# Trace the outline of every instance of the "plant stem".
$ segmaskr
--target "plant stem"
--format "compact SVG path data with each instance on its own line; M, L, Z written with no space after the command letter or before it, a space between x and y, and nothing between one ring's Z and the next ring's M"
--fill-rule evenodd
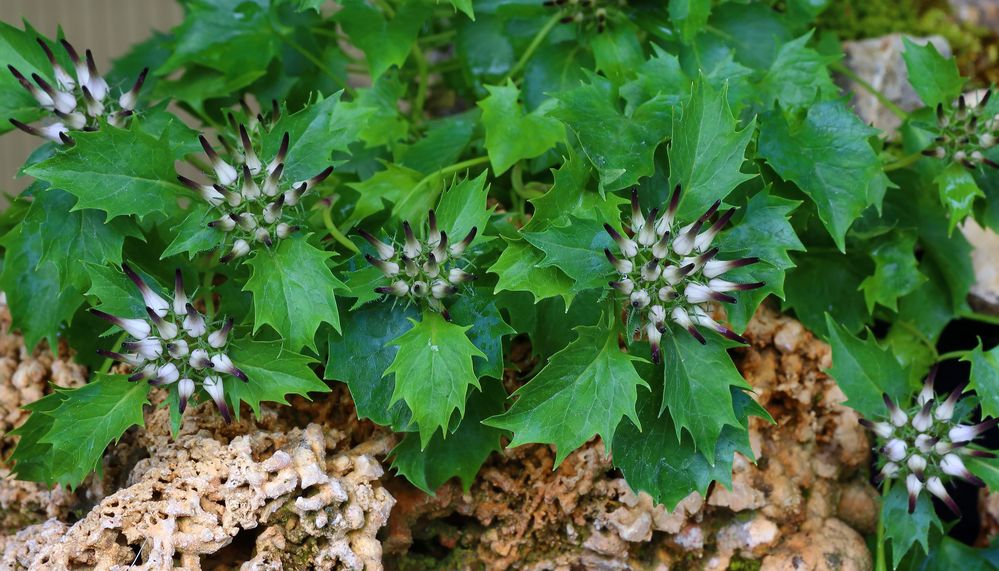
M551 17L537 33L514 66L503 79L500 83L505 83L518 75L537 49L547 36L558 23L563 16L563 12L559 11Z
M917 162L923 157L922 152L917 152L889 163L883 167L883 171L888 172L904 168Z
M329 234L339 243L356 254L360 254L360 251L355 244L346 237L337 227L334 223L331 216L332 206L331 207L322 209L322 216L324 224Z
M413 44L412 53L418 72L418 81L416 94L412 106L412 119L414 123L419 124L423 122L424 112L424 108L428 93L428 88L429 76L427 59L418 44Z
M426 45L439 45L448 43L456 34L455 30L452 29L418 38L418 41Z
M411 192L415 194L425 186L437 178L452 174L471 167L486 163L490 160L487 156L482 156L457 163L437 170L429 174L419 181L413 188Z
M978 313L973 311L959 313L959 317L993 325L999 325L999 317L985 314Z
M937 355L936 361L940 362L948 360L959 359L969 354L973 350L956 350Z
M883 520L879 515L876 532L876 548L875 571L887 571L885 551L884 526ZM887 498L891 484L891 479L886 479L883 486L882 493L882 502Z
M279 34L282 40L308 60L319 69L322 73L330 78L337 85L349 93L353 93L353 89L340 78L321 60L318 57L307 50L296 41L289 34Z
M883 94L872 85L842 63L838 62L830 66L833 70L843 75L863 88L876 98L881 104L898 117L904 120L908 117L908 113L902 109Z

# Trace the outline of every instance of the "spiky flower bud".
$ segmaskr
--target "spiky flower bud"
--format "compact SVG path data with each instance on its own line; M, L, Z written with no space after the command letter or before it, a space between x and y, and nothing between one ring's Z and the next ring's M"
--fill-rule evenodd
M145 318L122 318L94 309L94 314L123 329L129 337L120 344L125 353L98 350L99 354L132 367L142 367L129 376L129 380L135 382L145 380L151 385L178 391L179 407L182 413L189 399L193 397L199 384L214 398L213 391L221 395L223 379L222 375L228 375L247 382L247 377L232 361L228 355L228 335L233 325L233 319L227 319L211 335L204 335L214 324L198 310L185 292L181 271L175 272L174 294L171 301L164 300L149 284L127 265L123 263L123 269L136 286L145 303L156 306L147 305ZM155 329L159 337L150 336ZM206 371L213 374L206 376Z
M913 512L920 492L925 489L943 501L955 514L959 514L956 504L946 491L945 484L951 478L956 477L978 486L984 486L983 482L969 471L959 454L994 456L988 452L967 448L970 441L997 425L996 419L973 425L956 424L953 418L955 406L965 386L961 385L942 400L937 398L933 391L935 367L911 405L904 409L884 394L885 417L891 421L861 419L861 424L873 432L879 440L879 449L885 461L877 480L904 478L909 496L909 512Z
M659 362L658 335L649 336L644 324L664 321L649 312L656 308L700 342L707 342L697 327L706 327L729 339L745 343L744 338L711 317L709 304L734 303L736 298L724 292L749 290L763 286L761 282L741 283L719 278L731 270L748 266L759 261L755 256L730 260L718 259L719 250L710 245L731 220L733 211L725 211L712 223L721 205L718 201L710 207L696 220L681 226L677 218L681 189L677 186L661 216L656 208L643 215L636 190L632 192L630 219L626 229L634 233L634 237L626 236L607 223L604 228L617 247L617 252L606 250L605 255L620 278L610 282L610 286L627 297L626 302L633 312L638 312L638 333L653 341L653 361ZM666 333L666 327L655 327L661 333ZM653 299L660 303L651 306Z
M389 283L375 288L376 293L396 298L405 298L411 302L419 303L442 314L446 320L450 318L443 300L459 293L461 285L477 278L463 268L463 255L473 242L478 228L472 227L461 241L453 244L449 243L447 232L441 229L435 211L429 210L426 225L415 228L408 222L403 222L401 243L388 243L359 228L357 232L375 251L378 257L367 254L363 255L368 263L380 270ZM419 235L425 228L425 238Z

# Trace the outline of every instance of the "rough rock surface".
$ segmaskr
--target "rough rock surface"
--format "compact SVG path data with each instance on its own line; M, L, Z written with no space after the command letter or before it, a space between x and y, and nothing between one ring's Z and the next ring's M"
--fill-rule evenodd
M871 448L854 412L841 404L846 397L822 371L830 366L830 350L794 320L762 307L746 332L753 345L736 356L737 364L777 423L753 419L750 438L759 460L755 464L740 456L736 457L732 490L715 485L705 499L696 493L683 500L671 514L645 494L635 494L612 468L598 439L570 455L558 470L552 471L554 455L549 446L527 445L493 456L467 495L454 481L443 486L432 499L398 480L387 483L398 501L389 523L389 534L384 543L387 554L408 552L409 565L419 567L418 557L425 557L426 568L473 569L484 564L487 569L653 569L682 568L727 569L737 560L758 560L764 569L872 569L871 559L861 535L873 531L878 509L876 492L866 480Z
M7 569L70 569L74 568L151 570L212 568L213 556L226 568L261 570L289 568L370 570L381 569L382 546L375 536L386 521L395 500L378 482L384 472L372 453L384 450L341 449L344 433L314 424L285 431L254 430L245 419L240 427L221 427L208 410L187 416L177 440L166 439L164 421L151 413L147 444L150 457L137 462L127 486L106 498L72 527L55 519L24 529L4 541L0 567ZM255 540L249 557L224 549L240 536ZM226 438L225 432L241 429L249 433Z
M33 350L25 347L23 337L10 330L11 317L6 304L6 296L0 293L0 435L18 427L25 419L28 413L20 408L52 392L51 384L63 387L81 386L85 381L86 369L71 360L72 352L61 342L55 355L44 341ZM53 490L38 484L13 480L8 469L0 466L0 533L10 531L54 517L67 517L70 506L77 502L76 494L58 489ZM5 458L13 449L13 441L6 439L0 446L0 452Z
M981 227L969 218L961 227L962 233L972 246L972 261L975 274L975 282L972 287L970 300L976 310L999 315L999 267L995 263L999 258L999 235L992 231Z

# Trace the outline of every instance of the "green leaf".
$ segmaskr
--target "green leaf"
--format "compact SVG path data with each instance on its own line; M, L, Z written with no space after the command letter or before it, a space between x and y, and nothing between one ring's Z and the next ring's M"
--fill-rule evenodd
M57 334L61 323L71 318L83 301L80 291L60 278L60 267L52 261L44 261L44 236L41 224L32 216L8 232L0 241L5 250L3 269L0 275L0 288L6 293L14 327L20 330L24 337L26 346L33 349L42 338L48 339L50 348L58 348Z
M671 21L685 43L690 43L698 33L705 28L711 13L711 0L669 0L668 11Z
M150 387L146 382L132 383L127 380L127 375L111 375L99 373L90 383L75 389L57 389L63 401L50 413L53 419L52 428L39 440L52 446L50 453L53 457L51 480L63 485L75 487L88 475L95 470L108 445L117 441L130 426L143 425L143 406L147 404L147 397Z
M463 417L468 386L481 387L473 370L473 357L487 357L469 339L465 334L472 326L463 327L446 321L437 312L425 311L420 322L413 320L414 326L391 342L399 348L385 375L394 374L395 386L390 405L403 399L413 413L413 419L419 429L422 449L426 447L439 427L446 439L452 414L457 408L459 415Z
M458 10L459 10L468 16L471 20L475 21L475 17L473 7L473 0L448 0L448 2Z
M280 37L272 22L271 0L194 0L185 4L186 15L182 24L173 30L174 41L169 59L154 73L159 76L165 76L186 65L197 64L211 68L229 76L252 71L262 73L278 52Z
M682 184L683 191L680 212L683 217L690 218L698 216L717 200L723 199L738 185L754 176L741 173L740 168L744 161L746 148L755 130L755 119L740 131L729 107L726 89L716 91L702 79L694 83L691 97L679 114L673 117L673 139L669 148L670 188Z
M281 341L254 341L248 337L231 342L229 349L229 355L234 364L248 376L246 383L230 377L225 378L225 392L233 406L236 419L239 420L240 410L239 403L244 402L249 405L255 415L259 415L260 403L264 401L287 405L286 395L295 394L309 398L309 393L315 392L322 393L329 392L330 388L316 376L311 367L315 360L283 348Z
M999 461L995 458L990 458L970 456L964 456L963 461L970 471L983 480L990 491L999 490Z
M52 69L44 53L36 42L36 38L41 36L26 23L24 31L4 22L0 22L0 61L15 68L26 77L30 78L33 73L37 73L51 82ZM43 116L44 112L28 91L23 88L11 73L4 71L0 77L0 135L14 128L8 119L16 119L26 123L30 123Z
M37 224L42 240L42 257L39 263L52 262L57 268L60 281L82 291L88 287L90 282L85 266L81 262L100 264L112 263L119 266L122 260L122 248L125 236L142 237L130 220L118 218L106 224L99 212L92 210L71 210L76 199L59 189L48 189L37 193L26 219Z
M543 195L530 201L535 210L530 219L523 227L523 231L540 231L552 226L562 226L568 224L571 216L608 223L620 230L620 207L629 201L615 194L601 194L590 190L592 168L572 147L568 147L562 165L554 173L553 186Z
M759 139L759 152L784 180L793 181L815 203L821 220L841 251L845 250L845 233L852 223L870 203L868 189L881 171L881 163L866 139L878 132L867 126L840 101L830 101L811 105L804 120L789 122L780 114L769 114L763 122Z
M385 205L385 201L392 203L398 203L415 187L423 177L419 172L390 162L384 169L363 181L348 184L349 187L357 191L360 195L347 222L348 225L353 225L382 210Z
M489 290L485 288L475 288L463 293L449 309L453 323L472 326L465 334L485 356L474 358L475 372L478 377L503 378L504 363L503 354L503 337L515 334L515 330L504 321Z
M619 109L618 98L610 82L597 76L590 76L590 82L575 89L555 94L561 105L550 113L564 122L576 134L585 154L598 172L601 193L635 185L640 178L651 175L654 171L653 161L655 150L662 141L669 137L672 111L667 97L660 95L638 106L631 115L626 115Z
M829 313L836 316L837 321L851 331L857 331L866 323L869 316L863 296L860 292L860 285L869 273L864 268L859 255L853 253L842 255L830 250L810 252L794 257L797 266L787 272L785 286L786 302L783 306L785 310L793 309L797 318L810 330L824 338L828 335L825 314Z
M978 346L969 354L964 356L961 360L971 363L971 371L969 388L975 391L979 398L982 409L982 416L999 417L999 346L985 352L980 339Z
M731 292L737 300L736 305L726 306L726 313L730 324L738 331L742 331L752 317L762 300L771 294L784 298L784 272L796 266L788 252L805 250L789 221L790 214L802 203L774 196L768 192L759 192L754 195L744 207L740 209L741 216L729 229L718 236L713 243L720 249L720 259L734 259L742 257L757 257L761 261L747 267L727 272L724 277L733 281L749 283L764 280L765 286L745 292Z
M75 145L42 162L27 168L25 172L72 194L78 198L73 210L89 208L106 212L108 220L124 215L135 215L142 217L154 213L165 213L176 207L177 199L181 187L173 182L176 178L173 155L166 137L157 139L134 127L126 131L105 124L99 131L74 133Z
M363 0L345 0L340 3L341 7L335 18L341 25L353 44L362 50L365 54L372 79L376 79L393 66L401 66L405 61L425 20L431 15L433 7L431 3L420 0L411 1L400 4L397 12L390 20L379 10Z
M902 482L896 482L882 501L880 519L884 526L885 539L891 543L892 558L892 569L897 568L902 559L917 542L921 545L924 554L928 553L928 536L931 525L942 531L942 525L936 514L928 493L920 493L913 514L908 513L908 494Z
M920 98L929 107L934 107L940 104L948 105L960 95L964 84L966 80L960 76L956 63L953 58L947 59L940 54L932 42L928 42L924 45L918 45L906 37L902 37L905 49L902 55L906 65L909 81Z
M465 112L430 121L424 135L411 145L397 145L394 151L398 164L429 175L436 171L453 165L470 145L476 130L480 128L479 121L481 111L476 108Z
M666 384L660 412L668 411L675 424L675 439L681 439L682 431L686 431L692 437L694 449L700 452L711 466L716 464L715 452L718 440L726 427L741 428L742 424L735 411L732 393L734 389L747 389L751 388L736 368L726 350L723 340L717 337L702 345L684 330L672 326L662 339L662 345Z
M947 208L948 216L948 234L972 212L976 197L985 197L984 193L979 187L971 173L959 163L951 163L934 178L934 183L938 186L941 203Z
M290 134L290 142L284 165L283 177L291 181L306 180L332 165L332 151L346 151L350 142L357 140L359 132L371 111L366 108L350 107L340 103L340 91L324 99L319 96L316 101L294 114L286 114L271 128L263 142L263 160L268 160L276 154L285 132Z
M610 452L617 426L625 415L637 425L639 421L636 411L637 386L649 387L636 372L632 363L641 359L621 351L618 345L618 330L604 326L576 327L577 339L554 355L537 375L513 394L514 404L506 413L486 419L485 424L514 432L514 437L509 446L514 447L529 443L551 444L556 447L556 467L571 453L598 433Z
M638 38L637 31L631 24L620 21L606 29L601 33L591 37L589 44L594 56L595 62L594 68L604 73L614 84L619 85L634 76L636 70L644 61L641 45Z
M418 435L411 433L406 435L392 451L392 467L418 488L430 495L452 477L458 477L465 492L469 491L481 466L492 452L501 450L500 438L505 432L482 424L482 420L502 412L506 394L501 381L493 380L483 383L482 391L473 391L468 400L464 418L456 430L446 438L436 432L427 447L421 449Z
M642 103L660 95L664 95L672 105L676 105L690 93L691 80L683 73L678 57L666 51L653 43L654 56L640 65L637 71L637 78L621 86L620 91L621 97L627 101L625 114L630 115Z
M171 233L174 237L173 241L168 245L160 257L160 259L187 252L189 261L193 259L196 255L202 252L213 250L223 242L225 235L219 230L209 227L208 223L213 220L209 207L201 203L194 203L184 220L171 228Z
M410 424L411 414L405 403L400 400L390 405L395 388L395 378L383 376L384 371L391 365L399 349L390 342L412 328L412 323L409 318L418 315L412 307L398 308L387 302L370 304L344 314L343 333L331 332L328 339L328 359L324 375L326 379L337 380L348 384L359 419L367 418L382 426L390 426L395 432L407 430Z
M450 241L455 242L462 240L474 227L478 229L474 243L481 241L490 217L495 208L486 206L489 187L485 185L487 174L484 170L476 179L466 179L456 183L449 189L445 191L435 211L440 230L446 232Z
M557 267L575 281L571 291L574 295L583 290L605 286L612 269L603 253L603 249L611 247L612 241L599 221L580 219L570 216L567 226L553 226L541 232L521 232L524 239L545 254L544 259L536 266L542 268Z
M145 303L134 284L117 268L104 265L86 264L86 270L90 278L91 287L85 294L101 299L101 303L97 308L113 315L129 318L146 318Z
M918 261L915 256L916 240L915 234L899 231L895 231L879 242L870 249L870 255L875 264L875 272L861 282L860 287L863 291L869 313L873 312L875 304L879 304L896 311L898 298L910 293L920 286L927 279L918 270Z
M252 292L254 299L254 334L265 324L272 326L282 337L287 344L287 349L298 350L304 347L315 349L315 333L321 323L330 323L335 329L340 330L339 316L333 290L347 287L334 277L325 262L332 254L317 249L309 244L304 237L293 237L281 241L275 249L262 249L246 262L252 269L252 274L242 291Z
M641 396L636 410L643 429L623 420L614 437L614 465L620 468L631 489L648 492L657 504L664 504L668 510L673 510L678 503L695 491L705 495L710 482L717 481L728 488L732 488L732 464L734 452L739 452L749 458L753 456L746 427L748 421L743 410L753 400L744 392L735 388L731 395L736 405L736 416L742 420L740 427L724 426L714 450L715 464L711 465L694 446L688 435L677 436L678 431L668 411L660 414L659 407L663 391L663 368L658 366L639 366L640 375L651 380L652 392Z
M792 108L808 106L818 99L835 95L838 91L829 74L829 66L837 60L839 56L822 54L806 46L815 31L811 30L804 35L781 46L776 58L759 86L763 93L764 102L769 106L775 101L784 108Z
M382 294L376 293L375 288L386 284L386 279L384 273L376 267L364 261L364 266L357 270L352 271L346 274L345 278L346 280L345 284L348 291L347 296L355 298L354 304L350 308L350 312L370 302L381 298ZM356 263L361 264L360 259Z
M9 437L18 437L15 449L6 461L11 467L11 474L21 480L41 482L51 485L60 479L53 471L53 463L55 459L51 451L53 446L40 440L51 430L55 420L51 413L64 401L64 395L58 392L54 392L26 405L22 409L31 412L26 421L20 426L5 435Z
M574 297L572 289L575 281L555 266L538 267L546 255L524 241L508 241L498 259L487 271L499 276L494 292L509 291L525 291L531 293L535 303L543 299L556 296L562 296L566 307L570 306Z
M400 112L398 103L405 97L406 86L401 82L396 74L385 74L376 80L370 88L357 89L357 95L349 102L341 102L340 107L356 107L368 110L367 117L358 133L358 138L365 142L366 147L375 147L392 144L407 137L409 133L409 123Z
M881 347L870 332L866 341L853 336L849 330L836 323L831 316L827 315L827 324L832 352L832 366L827 372L837 383L848 399L846 404L867 418L873 419L882 417L888 414L881 395L886 394L896 403L905 406L911 393L906 373L891 352Z
M476 103L482 110L482 124L485 131L485 144L493 171L496 176L500 175L520 160L533 158L552 148L565 138L565 130L561 122L547 114L551 105L545 105L526 114L520 100L520 91L512 81L508 80L505 86L486 86L489 95Z

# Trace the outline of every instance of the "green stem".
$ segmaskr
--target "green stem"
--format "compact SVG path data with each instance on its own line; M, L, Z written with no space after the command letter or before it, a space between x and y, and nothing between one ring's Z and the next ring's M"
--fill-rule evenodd
M413 44L412 53L418 72L418 79L417 90L412 107L412 119L414 123L418 124L422 123L424 115L424 108L428 93L429 76L427 59L418 44Z
M515 65L500 83L505 83L518 75L531 57L547 36L558 23L563 16L563 12L559 11L551 17L537 33L532 40Z
M206 311L206 315L209 321L210 322L215 316L215 308L213 291L215 271L207 271L205 274L202 286L203 292L201 292L201 296L204 300Z
M889 172L907 167L919 161L923 156L922 152L917 152L889 163L883 167L884 172Z
M115 360L108 357L102 364L97 372L103 373L107 373L114 364ZM127 334L126 332L122 332L118 337L115 342L111 349L112 352L117 352L120 348L125 339Z
M872 85L842 63L838 62L830 66L833 70L843 75L866 90L890 111L898 117L904 120L908 117L908 113L902 109L883 94Z
M437 179L481 164L488 163L489 159L486 155L482 157L478 157L457 163L453 165L439 169L426 176L418 182L411 192L411 195L417 195L420 190L431 182Z
M433 46L446 44L456 35L456 31L452 29L429 35L418 38L418 41L423 44Z
M973 350L956 350L937 355L936 362L942 362L942 361L959 359L969 354Z
M879 515L876 532L876 548L875 571L888 571L886 561L884 531L884 525L883 520ZM882 491L882 503L887 498L890 490L891 483L891 479L886 479Z
M897 321L896 324L904 329L917 338L931 353L937 361L941 360L938 351L932 341L918 329L905 321Z
M322 216L325 227L330 235L339 243L356 254L360 254L360 249L342 233L333 222L331 213L332 207L322 209Z
M959 313L959 317L964 318L983 323L994 325L999 325L999 317L970 311Z

